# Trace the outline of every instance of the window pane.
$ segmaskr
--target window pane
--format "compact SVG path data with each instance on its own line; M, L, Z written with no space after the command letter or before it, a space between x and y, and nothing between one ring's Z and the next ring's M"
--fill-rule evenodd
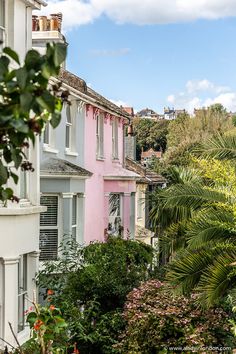
M120 194L110 194L109 199L109 215L112 216L120 216Z
M66 148L70 148L70 132L71 126L67 125L66 126L66 140L65 144Z
M27 178L26 171L24 171L20 170L20 198L22 199L26 199L27 197Z
M44 144L49 144L49 128L50 130L49 125L49 123L47 123L45 127L45 129L43 135L43 140Z
M72 225L76 225L77 223L77 195L75 195L74 197L73 195L72 204Z
M57 259L58 251L58 230L56 229L41 229L40 232L40 238L39 242L40 254L39 260L55 260Z
M58 220L58 197L56 196L42 196L40 199L40 201L41 205L46 206L47 206L47 211L40 214L40 226L57 226Z
M72 106L68 105L66 107L66 116L67 122L71 124L72 123L71 114L71 107Z
M26 305L27 285L27 254L23 254L20 258L18 265L18 328L18 332L22 331L25 327L25 315Z
M5 27L5 0L0 0L0 26Z

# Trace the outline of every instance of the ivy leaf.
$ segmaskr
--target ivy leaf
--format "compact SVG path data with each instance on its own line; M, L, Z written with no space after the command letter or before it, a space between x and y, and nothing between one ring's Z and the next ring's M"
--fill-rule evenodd
M3 164L1 160L0 161L0 185L2 185L6 183L8 178L8 173L7 169Z
M67 47L66 45L61 43L57 43L56 45L55 43L54 54L54 63L56 67L59 67L65 60L67 51Z
M51 114L50 124L51 124L53 128L56 128L59 124L61 120L61 114L59 112L55 112Z
M16 63L20 65L20 62L18 54L13 50L9 47L5 47L3 50L3 53L7 54L10 58L14 60Z

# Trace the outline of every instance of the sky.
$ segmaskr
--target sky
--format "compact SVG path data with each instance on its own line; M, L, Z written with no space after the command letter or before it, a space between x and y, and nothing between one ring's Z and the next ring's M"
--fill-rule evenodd
M147 107L161 113L166 106L178 109L186 109L191 113L193 109L217 103L221 103L230 111L236 112L236 0L48 0L48 5L42 12L46 14L58 12L63 12L63 31L69 44L67 62L67 69L85 80L89 86L101 94L119 105L132 106L137 111Z

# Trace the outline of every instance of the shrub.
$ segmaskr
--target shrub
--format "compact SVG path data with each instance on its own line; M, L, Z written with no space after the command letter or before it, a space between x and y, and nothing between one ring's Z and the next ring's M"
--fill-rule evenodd
M39 283L41 287L49 287L56 291L53 297L53 303L57 306L61 308L63 316L68 324L68 328L71 334L73 342L77 342L81 354L97 353L111 354L117 351L111 346L116 343L119 333L124 330L125 321L121 315L127 294L135 287L139 286L140 282L146 280L149 275L149 268L152 261L153 249L145 244L130 240L126 240L119 238L109 237L106 243L95 242L83 248L72 242L67 243L62 249L62 259L57 263L53 263L45 264L45 270L39 274Z
M191 347L193 351L199 352L201 347L205 346L234 347L236 342L230 331L230 325L227 314L222 308L209 309L205 311L197 306L197 296L193 296L188 298L182 296L174 297L170 289L158 280L150 280L129 293L123 314L124 318L127 322L126 328L120 338L120 343L115 346L119 353L133 354L150 353L167 353L174 352L169 347Z

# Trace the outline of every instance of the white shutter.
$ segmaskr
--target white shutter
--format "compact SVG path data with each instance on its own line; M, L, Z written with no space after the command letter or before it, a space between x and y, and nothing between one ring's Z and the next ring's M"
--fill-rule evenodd
M39 245L41 253L40 254L40 260L50 260L57 259L58 247L58 196L42 196L40 202L42 206L47 206L47 211L40 214L40 243Z

